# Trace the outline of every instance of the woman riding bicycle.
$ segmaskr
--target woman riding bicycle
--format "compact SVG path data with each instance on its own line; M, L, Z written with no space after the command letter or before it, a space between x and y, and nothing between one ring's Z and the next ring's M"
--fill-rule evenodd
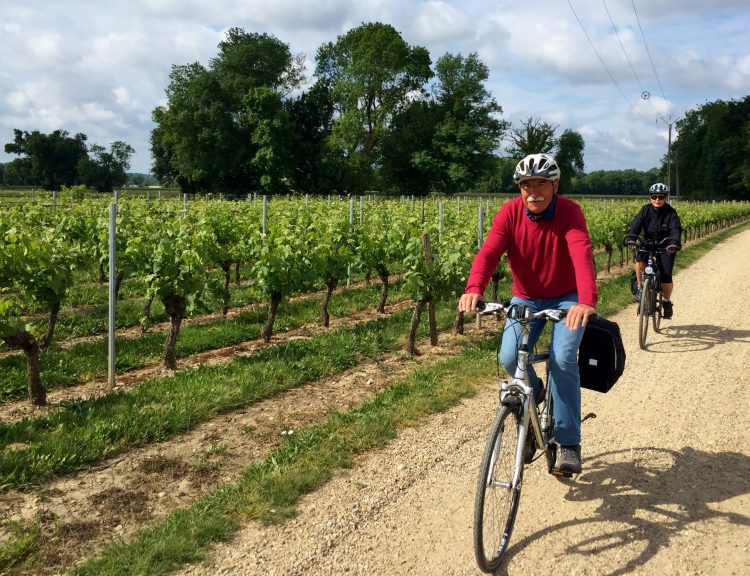
M517 163L514 178L519 187L520 196L504 204L496 216L485 241L473 261L465 292L459 300L459 311L474 311L503 253L507 252L509 265L513 279L513 303L526 304L536 311L548 308L569 310L565 321L553 325L549 376L552 386L555 411L555 439L561 446L558 468L565 473L581 473L580 425L581 397L577 353L588 318L595 312L598 296L592 253L592 245L582 210L578 204L558 194L560 170L554 158L546 154L532 154ZM510 375L515 373L519 328L516 322L508 322L503 333L500 356L504 368ZM532 324L528 346L533 347L544 326L544 319ZM532 368L530 375L535 389L540 390L541 385Z
M681 248L681 241L682 228L680 219L675 209L667 202L670 191L668 186L662 183L656 183L649 188L650 203L643 206L633 219L628 233L626 237L626 242L631 248L635 248L636 242L642 231L644 239L659 242L668 239L666 249L667 253L658 254L658 262L661 285L663 318L671 320L673 313L673 305L670 298L673 290L673 281L672 274L676 251ZM646 264L647 254L639 251L635 256L636 287L641 285L641 276Z

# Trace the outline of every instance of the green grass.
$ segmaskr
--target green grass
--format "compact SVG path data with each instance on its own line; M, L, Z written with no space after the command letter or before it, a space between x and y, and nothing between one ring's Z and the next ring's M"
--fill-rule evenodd
M32 522L12 522L6 527L10 537L0 545L0 567L11 567L22 562L28 557L33 558L34 552L40 546L41 532L39 524Z
M240 357L228 364L181 371L172 376L147 381L135 388L95 399L70 403L59 412L37 419L26 419L10 424L0 424L0 444L4 449L0 458L0 489L30 486L44 481L55 475L81 469L98 460L150 442L164 441L209 419L218 413L246 406L284 390L324 377L340 373L366 359L376 359L385 353L401 348L404 344L412 311L405 309L387 318L382 318L345 329L329 332L307 340L296 340L279 347L265 348L248 357ZM454 316L453 306L439 306L438 325L444 329L451 324Z

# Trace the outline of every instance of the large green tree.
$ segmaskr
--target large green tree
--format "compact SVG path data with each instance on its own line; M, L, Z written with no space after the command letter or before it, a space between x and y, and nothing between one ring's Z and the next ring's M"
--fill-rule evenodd
M678 135L671 149L672 159L671 178L673 187L679 186L680 195L697 199L750 199L750 95L740 100L725 101L719 100L705 104L697 109L688 111L683 119L676 121ZM665 173L668 159L664 157Z
M479 59L475 52L467 56L446 54L436 62L436 71L438 79L434 92L433 115L438 118L430 148L419 152L413 159L415 164L430 168L433 178L433 189L442 192L462 192L474 186L479 178L491 168L495 150L509 125L508 121L501 121L496 115L502 113L502 109L484 86L489 76L489 70Z
M96 189L101 192L110 192L116 187L121 187L126 183L128 178L126 173L130 166L130 159L135 151L130 145L121 141L116 141L111 144L109 151L97 144L92 145L89 151L89 155L79 160L78 169L80 181L87 186Z
M298 97L284 100L291 126L288 142L293 164L292 180L294 189L306 193L324 193L340 186L336 179L341 172L339 161L330 166L324 160L325 142L331 132L334 119L334 105L329 84L321 78Z
M250 163L260 174L259 184L261 192L273 194L285 191L290 183L290 163L291 155L287 137L290 131L290 122L288 114L277 92L266 86L250 88L244 100L247 110L247 119L251 134L251 141L255 146Z
M540 118L530 118L521 122L520 126L512 128L508 135L512 143L506 149L510 156L514 158L520 159L530 154L541 153L551 153L558 143L555 134L557 127L546 122L542 122Z
M153 111L153 119L157 125L151 136L154 174L161 180L177 182L185 190L208 190L233 194L244 194L252 190L277 190L292 167L285 164L286 154L282 153L285 118L281 104L283 98L301 82L303 67L303 56L292 57L288 45L269 35L249 33L233 27L219 45L219 54L205 67L198 63L173 67L167 92L168 104Z
M13 142L5 144L4 149L6 153L22 156L5 166L5 171L14 180L24 184L41 186L49 190L59 190L62 185L71 186L78 183L78 164L80 160L87 157L86 136L80 132L72 137L65 130L56 130L49 134L44 134L36 130L31 133L15 129Z
M391 130L383 139L381 147L379 177L379 185L382 191L389 194L411 194L422 196L429 194L433 189L433 183L436 177L429 153L439 120L437 107L425 100L418 100L411 103L407 109L395 116L391 124Z
M557 141L557 148L555 154L555 158L561 170L560 186L559 191L564 194L572 192L572 178L582 175L584 168L584 164L583 153L585 145L584 139L579 133L569 129L566 129Z
M422 47L408 45L397 30L389 25L376 22L363 24L319 48L317 54L316 76L330 83L336 116L327 145L330 163L340 160L344 169L342 176L343 187L349 191L364 190L372 185L374 171L379 162L378 146L390 129L392 119L409 105L432 75L428 50Z
M484 86L488 76L488 69L474 53L468 56L446 54L438 60L435 67L437 79L430 99L414 101L406 110L394 118L389 134L383 140L380 171L381 183L386 190L403 191L420 195L432 192L451 193L475 189L481 184L483 190L499 190L500 182L492 176L496 170L497 159L494 153L509 123L496 117L503 111Z
M573 178L583 175L584 163L583 154L585 143L581 134L567 128L560 137L555 136L558 127L534 118L528 118L518 127L512 129L509 136L512 143L505 149L513 158L520 159L529 154L544 153L553 154L561 170L560 187L560 193L569 193L573 191Z

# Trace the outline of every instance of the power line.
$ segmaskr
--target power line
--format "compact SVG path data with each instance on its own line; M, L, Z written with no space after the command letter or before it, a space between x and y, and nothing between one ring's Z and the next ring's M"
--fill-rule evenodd
M635 79L641 90L642 98L649 101L656 111L656 105L648 98L649 92L644 87L636 71L621 39L611 15L606 4L605 0L602 0L602 3L612 26L614 32L622 49L624 55L627 61Z
M569 6L585 35L608 75L622 96L628 104L631 109L633 106L622 90L607 66L599 52L590 37L572 5L570 0L566 0Z
M636 19L640 30L647 53L652 66L653 71L661 92L663 98L666 102L667 99L664 93L664 91L658 75L645 37L636 8L634 0L631 0Z

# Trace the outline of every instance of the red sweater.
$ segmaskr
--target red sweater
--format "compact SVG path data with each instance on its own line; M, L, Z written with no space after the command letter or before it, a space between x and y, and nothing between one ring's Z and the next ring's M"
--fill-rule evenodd
M563 196L557 196L552 218L548 220L531 221L527 215L522 199L518 197L503 205L495 218L484 243L474 259L467 283L466 292L482 294L503 253L507 252L509 265L513 279L513 294L524 299L537 299L558 297L567 293L577 292L579 303L596 307L598 296L591 241L580 205Z

